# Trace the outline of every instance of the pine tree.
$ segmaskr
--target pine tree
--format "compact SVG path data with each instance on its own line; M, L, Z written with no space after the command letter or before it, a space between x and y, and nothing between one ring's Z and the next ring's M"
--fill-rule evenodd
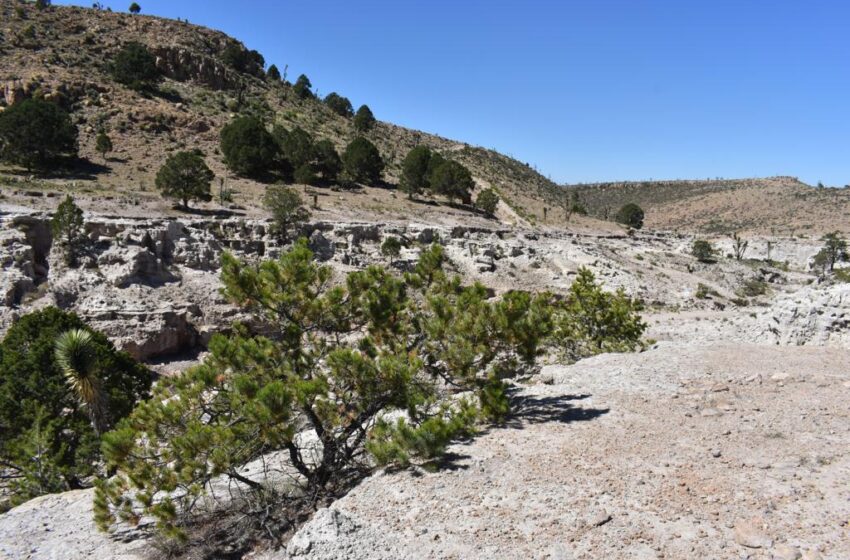
M257 179L263 178L275 165L279 150L278 144L259 119L249 116L235 118L223 128L220 135L220 147L226 163L229 169L239 175Z
M62 248L67 266L76 266L80 250L85 241L84 226L84 217L82 209L76 205L72 196L68 194L65 199L60 203L51 221L51 226L54 238L56 238Z
M379 183L385 165L377 148L368 140L359 136L353 140L347 147L342 156L342 159L345 171L351 180L372 185Z
M450 200L457 199L465 203L469 203L471 198L471 191L474 187L474 181L468 169L461 164L452 160L447 160L434 169L429 178L430 189L435 194L439 194L446 197Z
M431 150L425 146L421 145L412 149L407 155L402 163L402 171L399 185L399 189L403 192L407 193L409 198L412 199L417 195L425 191L429 188L428 172L432 154Z
M263 202L266 208L271 212L275 232L283 241L288 241L291 233L309 219L309 212L300 196L294 189L278 185L267 187Z
M0 160L10 163L23 165L29 170L46 168L64 157L76 157L78 132L76 127L72 122L69 114L55 104L41 99L28 99L9 107L0 113Z
M211 201L210 184L214 177L214 174L205 163L199 150L179 152L169 157L160 169L156 177L156 185L163 196L180 200L184 209L189 209L189 200Z
M356 131L360 133L365 133L371 130L377 122L372 112L368 106L364 104L357 111L354 117L353 124Z
M328 182L333 182L337 181L339 174L342 169L342 161L332 142L328 140L321 140L315 144L314 148L316 160L315 168L316 172L321 173L324 180Z
M106 154L113 150L113 145L111 139L104 131L100 131L96 138L96 143L95 148L98 153L100 153L105 162L106 159Z
M279 82L281 79L281 75L276 65L272 64L268 69L266 74L268 79L275 82Z
M293 87L294 92L299 98L304 99L312 98L313 94L311 90L312 85L309 79L305 74L301 74L297 79Z
M135 2L134 2L130 4L129 9L128 9L131 14L138 14L141 12L141 8L139 4Z
M494 214L500 199L497 193L492 188L488 188L481 191L475 201L475 206L487 214L491 216Z
M156 58L145 45L137 42L131 42L126 44L113 60L111 64L111 74L116 81L136 91L152 91L162 79L162 75L156 64Z

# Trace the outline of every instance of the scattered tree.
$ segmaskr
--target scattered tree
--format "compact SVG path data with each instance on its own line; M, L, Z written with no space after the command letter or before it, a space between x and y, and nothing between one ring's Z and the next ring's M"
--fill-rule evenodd
M134 2L130 4L129 8L129 12L133 14L138 14L141 12L141 8L139 4L135 2Z
M644 212L641 207L634 203L628 203L621 207L616 216L616 221L629 227L635 229L641 229L644 221Z
M280 72L276 66L276 65L272 64L268 69L266 74L269 80L276 82L281 81L281 76Z
M256 179L261 178L275 166L278 150L277 143L259 119L249 116L236 118L222 129L220 137L220 145L225 162L229 169L239 175Z
M311 135L300 127L296 127L292 131L284 132L279 132L278 140L283 157L287 159L295 169L308 165L315 159L315 153L313 139Z
M106 154L113 150L113 145L110 137L104 131L100 131L96 138L96 143L95 148L98 153L100 153L102 158L106 161Z
M822 268L826 269L830 272L833 271L836 263L847 260L848 256L847 251L847 243L840 232L836 231L824 235L821 240L825 243L823 247L816 256L816 264L823 264Z
M362 133L368 132L370 130L375 126L376 120L372 112L368 106L364 104L357 111L354 117L353 122L354 127L357 132Z
M154 90L163 77L156 64L156 58L145 45L138 42L131 42L126 44L113 60L111 64L111 75L116 81L136 91L149 91Z
M44 169L53 164L63 157L76 157L78 132L69 115L55 104L38 98L32 98L11 106L0 112L0 159L8 163L23 165L27 170Z
M84 231L84 215L82 209L76 205L72 196L68 195L59 205L51 220L51 227L53 235L62 249L65 261L68 266L76 266L80 250L86 239Z
M205 163L202 153L198 150L179 152L168 157L166 161L157 173L155 183L163 196L181 200L183 208L188 209L190 200L211 201L210 184L214 178L214 174Z
M347 98L336 93L337 92L332 92L325 97L324 102L328 107L336 113L346 118L351 118L354 114L353 106Z
M733 246L733 253L736 260L739 261L743 260L745 254L748 247L748 242L740 237L737 232L732 234Z
M296 169L293 176L295 183L306 185L316 185L319 180L314 169L312 164L303 164Z
M399 256L401 252L402 244L401 240L397 237L393 236L388 236L381 245L381 254L390 259L390 265L392 266L394 262Z
M301 197L294 189L280 185L275 185L267 188L263 201L266 208L271 212L275 233L284 241L288 241L291 234L309 219L309 211L305 206Z
M66 332L78 330L88 333L84 351L86 371L96 375L103 411L101 429L112 428L111 421L117 421L130 413L138 400L147 398L153 375L125 353L117 351L104 335L93 331L76 315L50 307L24 316L11 326L0 344L0 458L4 476L0 477L0 484L6 496L11 495L13 505L42 494L84 487L98 468L100 456L100 442L88 408L81 399L81 393L69 389L68 372L57 355L57 340L64 337ZM83 368L75 350L66 365Z
M713 245L709 241L702 239L697 239L692 243L691 253L699 262L706 263L711 263L715 261L716 252L717 252Z
M248 50L241 44L234 41L230 41L221 52L221 58L224 63L239 72L261 77L265 63L264 57L260 53L255 50Z
M487 214L491 216L494 214L500 199L497 193L491 188L486 188L481 191L477 197L475 202L475 206Z
M293 86L293 90L297 97L301 99L307 99L313 97L313 94L311 90L312 84L309 79L305 74L301 74L297 79Z
M384 163L378 150L370 141L361 137L357 137L347 147L342 156L342 160L345 171L351 180L374 185L380 182L381 177L384 167Z
M435 168L429 179L431 191L436 194L442 195L446 197L450 200L457 199L465 203L471 202L471 191L474 187L474 183L471 174L467 168L458 162L452 160L448 160Z
M421 145L412 149L407 155L402 163L402 169L399 187L401 191L407 193L409 198L412 199L417 195L429 189L429 164L432 158L432 152L427 146Z

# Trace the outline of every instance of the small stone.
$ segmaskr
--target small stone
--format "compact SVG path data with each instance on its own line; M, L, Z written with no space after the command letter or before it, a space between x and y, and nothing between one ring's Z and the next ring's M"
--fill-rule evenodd
M734 530L735 541L742 546L750 548L770 548L773 544L773 540L761 529L760 524L757 520L738 522Z
M603 510L592 516L588 522L588 525L592 527L598 527L604 525L612 520L612 516L608 512Z
M801 552L795 547L785 544L780 544L774 548L772 555L774 560L800 560L802 556Z
M712 457L717 458L721 457L721 451L718 449L714 449L712 450L711 451Z

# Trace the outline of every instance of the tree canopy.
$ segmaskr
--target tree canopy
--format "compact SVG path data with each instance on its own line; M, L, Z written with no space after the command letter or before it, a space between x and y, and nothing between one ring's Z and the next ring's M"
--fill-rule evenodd
M351 102L347 98L340 95L335 92L332 92L325 97L324 102L331 110L343 117L350 118L355 114Z
M621 207L616 216L616 221L629 227L636 229L642 229L644 218L644 212L641 207L634 203L628 203Z
M353 120L353 124L356 131L360 133L364 133L367 132L373 128L377 122L372 112L366 104L360 106L355 115Z
M111 62L111 74L116 81L132 89L139 91L152 91L162 79L162 75L156 64L156 58L145 45L134 41L126 44L117 54Z
M211 201L210 184L214 177L213 173L206 164L200 150L178 152L168 157L166 161L157 173L156 184L163 196L180 200L184 208L188 208L189 200Z
M445 196L451 200L458 199L465 203L469 203L471 198L471 191L474 187L474 183L471 174L467 168L458 162L451 160L447 160L434 168L429 178L431 192Z
M32 98L11 106L0 112L0 159L8 163L23 165L29 170L46 168L63 157L77 157L78 128L73 124L68 113L55 104L38 98Z
M220 145L226 164L230 170L241 176L256 178L261 178L275 166L278 153L278 146L274 138L266 129L264 124L257 117L243 116L235 119L222 128L220 139Z
M407 194L411 198L429 189L429 166L432 156L431 150L427 146L421 145L413 148L408 153L402 163L402 171L399 185L399 189Z
M50 307L25 315L12 325L0 344L0 461L10 478L3 477L0 481L12 494L12 503L18 503L41 494L83 487L88 477L95 473L100 456L100 444L88 412L72 390L56 356L56 342L63 333L76 329L88 332L92 364L105 399L108 427L130 413L137 401L147 397L152 379L151 372L138 364L126 353L116 351L106 337L90 328L75 314Z
M490 188L486 188L479 193L475 201L475 207L492 216L496 209L500 199L494 189Z
M342 160L345 172L351 180L374 185L380 182L382 173L385 165L376 146L368 140L359 136L353 140L347 147L342 156Z
M309 79L305 74L301 74L297 79L293 86L293 90L297 97L304 99L313 98L312 88L312 84Z

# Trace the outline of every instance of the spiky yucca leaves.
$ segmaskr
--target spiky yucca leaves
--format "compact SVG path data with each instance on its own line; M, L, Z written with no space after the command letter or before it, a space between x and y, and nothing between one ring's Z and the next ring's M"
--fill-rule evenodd
M108 428L106 397L100 378L94 341L90 332L83 329L71 329L61 334L56 341L55 356L56 362L66 379L68 385L84 407L88 410L95 432L99 435L105 432Z
M425 249L415 270L400 277L378 266L350 273L342 285L331 284L331 268L316 265L304 239L277 260L249 265L227 255L223 257L222 278L225 296L267 324L274 337L254 336L238 326L230 336L214 336L205 363L176 378L162 380L153 399L143 404L104 439L104 456L120 473L111 480L98 482L95 509L97 523L104 529L119 518L131 521L151 514L164 534L181 539L184 524L218 480L232 480L249 495L278 496L282 477L301 486L305 496L320 496L337 491L349 478L379 462L405 464L417 458L435 459L453 438L471 433L482 412L498 418L508 411L502 378L516 365L533 361L541 340L552 330L549 295L512 294L492 302L482 285L464 286L444 273L442 248ZM264 469L258 474L245 475L244 464L263 458ZM469 393L464 399L450 397L453 392ZM384 421L391 413L402 421Z

